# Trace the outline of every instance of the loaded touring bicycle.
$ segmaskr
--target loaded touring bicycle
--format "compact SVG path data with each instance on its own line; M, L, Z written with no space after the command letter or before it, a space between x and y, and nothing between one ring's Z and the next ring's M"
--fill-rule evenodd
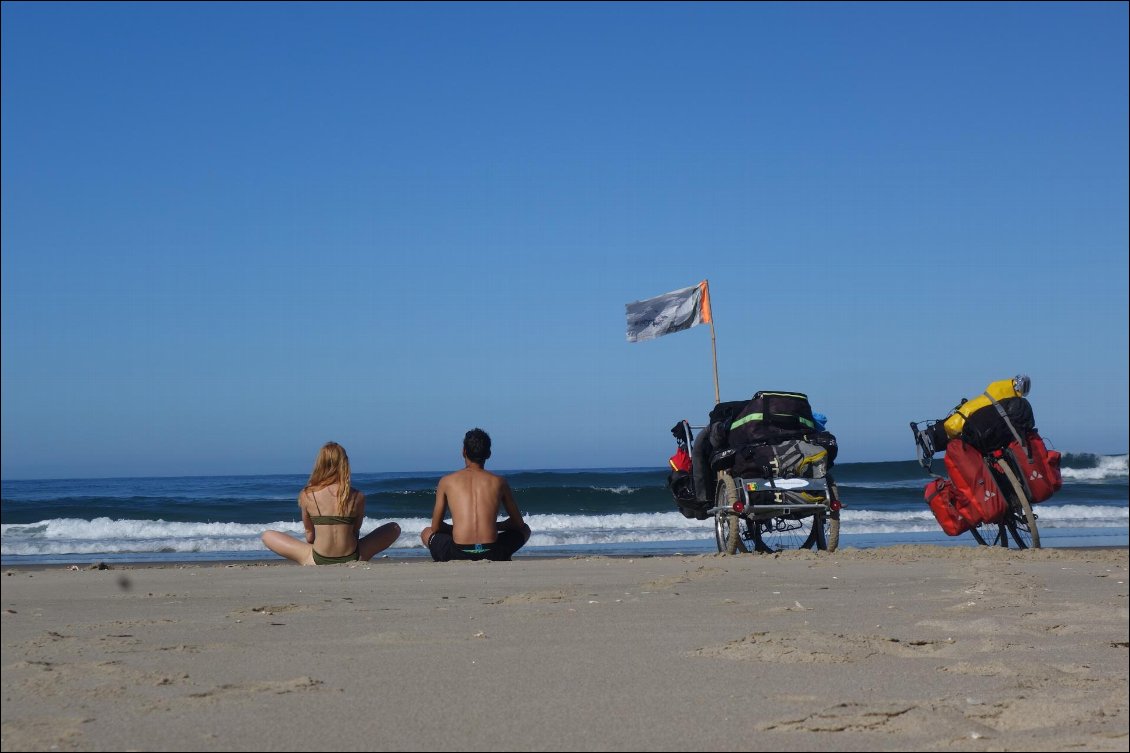
M718 551L730 554L751 551L761 553L798 549L835 551L838 545L841 502L830 471L838 449L835 437L826 430L803 393L761 391L747 401L719 402L711 412L706 426L696 428L684 419L672 429L677 446L667 483L683 516L703 520L713 518Z
M951 537L969 532L979 545L1025 548L1041 547L1035 505L1048 499L1061 488L1060 453L1049 449L1036 428L1032 409L1026 397L1030 388L1030 378L1022 375L991 383L980 397L963 401L946 419L910 423L920 465L934 478L925 488L925 499L943 531ZM949 479L932 471L934 453L944 452Z

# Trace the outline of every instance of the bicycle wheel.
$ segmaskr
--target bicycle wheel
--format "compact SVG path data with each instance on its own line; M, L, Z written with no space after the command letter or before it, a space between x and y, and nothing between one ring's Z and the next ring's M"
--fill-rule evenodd
M727 553L728 542L732 523L729 519L733 516L725 512L720 511L715 513L715 539L718 552L723 553Z
M827 516L826 529L826 547L828 552L835 552L838 546L840 527L840 510L830 508ZM827 481L831 498L830 502L839 502L839 498L838 489L830 476Z
M826 517L826 532L825 536L826 542L826 551L831 552L835 552L838 546L840 527L840 510L830 510Z
M979 527L970 529L970 532L980 546L995 546L999 544L1002 546L1007 546L1007 539L1001 538L1004 528L1003 524L995 523L991 524L984 524Z
M741 537L742 518L736 514L720 511L715 514L715 532L718 551L727 554L734 554L748 551Z
M726 508L715 513L715 528L716 542L719 552L730 554L749 551L742 540L741 519L737 514L728 511L738 499L737 485L728 473L722 472L719 476L716 489L715 504L716 508Z
M736 514L733 518L728 547L728 553L735 554L739 552L748 553L749 550L745 542L749 538L748 527L748 520Z
M817 513L802 517L784 516L749 520L749 532L755 551L762 553L771 553L791 549L807 549L828 550L826 534L829 513ZM837 521L837 545L838 543L838 519Z
M1002 487L1009 505L1003 525L1015 542L1018 548L1040 548L1040 540L1037 528L1036 518L1023 485L1006 460L996 463L997 468L1007 481L1007 485Z

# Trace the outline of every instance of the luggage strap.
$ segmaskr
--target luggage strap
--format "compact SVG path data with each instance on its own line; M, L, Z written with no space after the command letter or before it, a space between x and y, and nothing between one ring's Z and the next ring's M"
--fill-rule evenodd
M1033 459L1031 449L1028 443L1020 437L1017 431L1003 407L988 391L984 391L984 396L991 402L1019 445L1024 448L1027 457L1030 463Z

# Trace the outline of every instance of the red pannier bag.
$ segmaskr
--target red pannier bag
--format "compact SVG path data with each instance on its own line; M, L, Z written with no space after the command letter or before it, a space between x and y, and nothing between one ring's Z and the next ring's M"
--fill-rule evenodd
M1023 482L1031 502L1036 503L1047 500L1062 488L1062 477L1060 469L1061 454L1054 450L1048 450L1044 442L1037 432L1031 432L1027 437L1031 458L1022 446L1014 440L1005 451L1011 458L1020 478Z
M976 517L977 511L970 508L969 502L963 498L950 481L942 478L937 478L930 482L925 489L925 499L941 528L948 536L957 536L971 529L981 522Z
M691 457L684 448L679 447L674 455L669 458L669 464L673 471L689 473L692 469L692 461Z
M960 495L978 512L979 522L995 523L1001 520L1006 508L1005 500L998 485L981 453L960 439L952 438L946 446L944 461L952 481Z

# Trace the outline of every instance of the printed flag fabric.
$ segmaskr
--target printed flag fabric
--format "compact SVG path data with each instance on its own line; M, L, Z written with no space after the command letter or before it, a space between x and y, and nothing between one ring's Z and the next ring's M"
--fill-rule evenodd
M674 291L652 298L627 304L627 341L632 342L644 341L711 322L709 291L707 282L703 281L697 285Z

